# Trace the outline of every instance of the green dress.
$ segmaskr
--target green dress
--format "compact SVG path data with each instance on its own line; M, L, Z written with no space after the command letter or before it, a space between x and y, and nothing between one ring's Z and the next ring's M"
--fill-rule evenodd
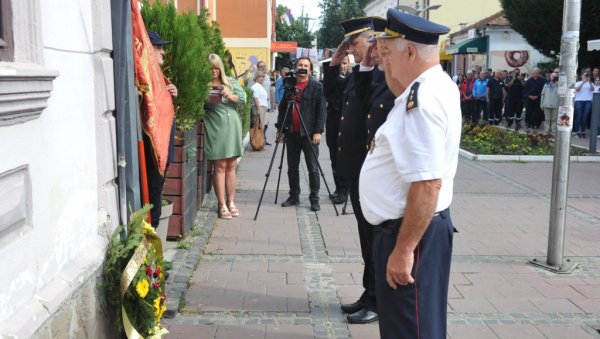
M246 101L246 93L238 83L234 79L230 79L230 82L233 87L233 94L237 96L239 102L235 103L225 98L223 98L221 103L213 104L206 102L205 107L205 115L204 119L205 127L205 155L207 160L216 160L227 159L233 157L238 157L242 155L242 124L240 116L238 112L238 104L241 108Z

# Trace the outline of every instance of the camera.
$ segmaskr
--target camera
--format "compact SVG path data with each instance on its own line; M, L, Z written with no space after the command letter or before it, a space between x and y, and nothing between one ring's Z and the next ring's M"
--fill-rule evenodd
M305 69L301 69L297 70L291 70L288 72L286 77L284 77L283 82L285 90L290 90L295 91L295 88L297 84L297 80L295 77L296 74L300 74L305 75L303 74L308 74L308 71Z

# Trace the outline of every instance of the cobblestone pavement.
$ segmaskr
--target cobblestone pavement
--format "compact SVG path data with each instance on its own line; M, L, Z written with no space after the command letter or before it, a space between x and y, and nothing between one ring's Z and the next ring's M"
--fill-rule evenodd
M188 239L190 249L171 250L174 266L169 282L169 318L165 322L171 332L167 338L374 338L379 337L377 324L349 325L339 308L340 303L354 301L362 292L362 263L354 215L337 215L327 197L325 185L321 184L321 212L310 212L305 165L301 164L302 188L301 203L298 207L283 208L274 203L281 155L281 146L276 154L257 221L253 221L274 145L261 152L247 151L239 167L236 201L242 216L228 221L217 219L214 194L210 195L197 220L198 227ZM527 264L532 259L546 260L552 163L480 163L461 159L455 183L455 197L451 208L453 221L460 232L455 237L448 307L448 334L450 338L600 338L600 245L600 164L575 163L571 165L565 250L566 258L580 265L572 274L557 275ZM329 185L333 184L326 145L320 147L320 161ZM286 169L284 160L277 203L286 199L288 190Z

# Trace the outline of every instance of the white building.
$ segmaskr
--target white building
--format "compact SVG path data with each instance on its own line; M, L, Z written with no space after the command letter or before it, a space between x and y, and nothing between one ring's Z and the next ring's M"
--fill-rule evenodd
M108 238L119 222L117 206L115 121L113 117L114 101L111 19L111 0L76 1L7 0L0 2L0 13L3 25L0 52L0 204L0 286L0 338L52 337L56 338L107 337L102 317L96 317L99 311L96 295L98 274L101 270Z
M450 35L446 43L446 54L454 56L452 74L465 74L467 70L473 69L477 66L494 69L509 70L519 67L522 72L527 72L536 67L538 63L551 61L536 49L529 45L522 35L513 30L503 11L501 11L466 27Z

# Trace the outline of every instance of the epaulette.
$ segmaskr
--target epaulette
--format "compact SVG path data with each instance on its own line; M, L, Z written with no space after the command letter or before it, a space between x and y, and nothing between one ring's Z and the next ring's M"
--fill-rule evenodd
M411 86L406 105L406 112L409 112L410 110L418 108L418 90L420 83L416 82Z

